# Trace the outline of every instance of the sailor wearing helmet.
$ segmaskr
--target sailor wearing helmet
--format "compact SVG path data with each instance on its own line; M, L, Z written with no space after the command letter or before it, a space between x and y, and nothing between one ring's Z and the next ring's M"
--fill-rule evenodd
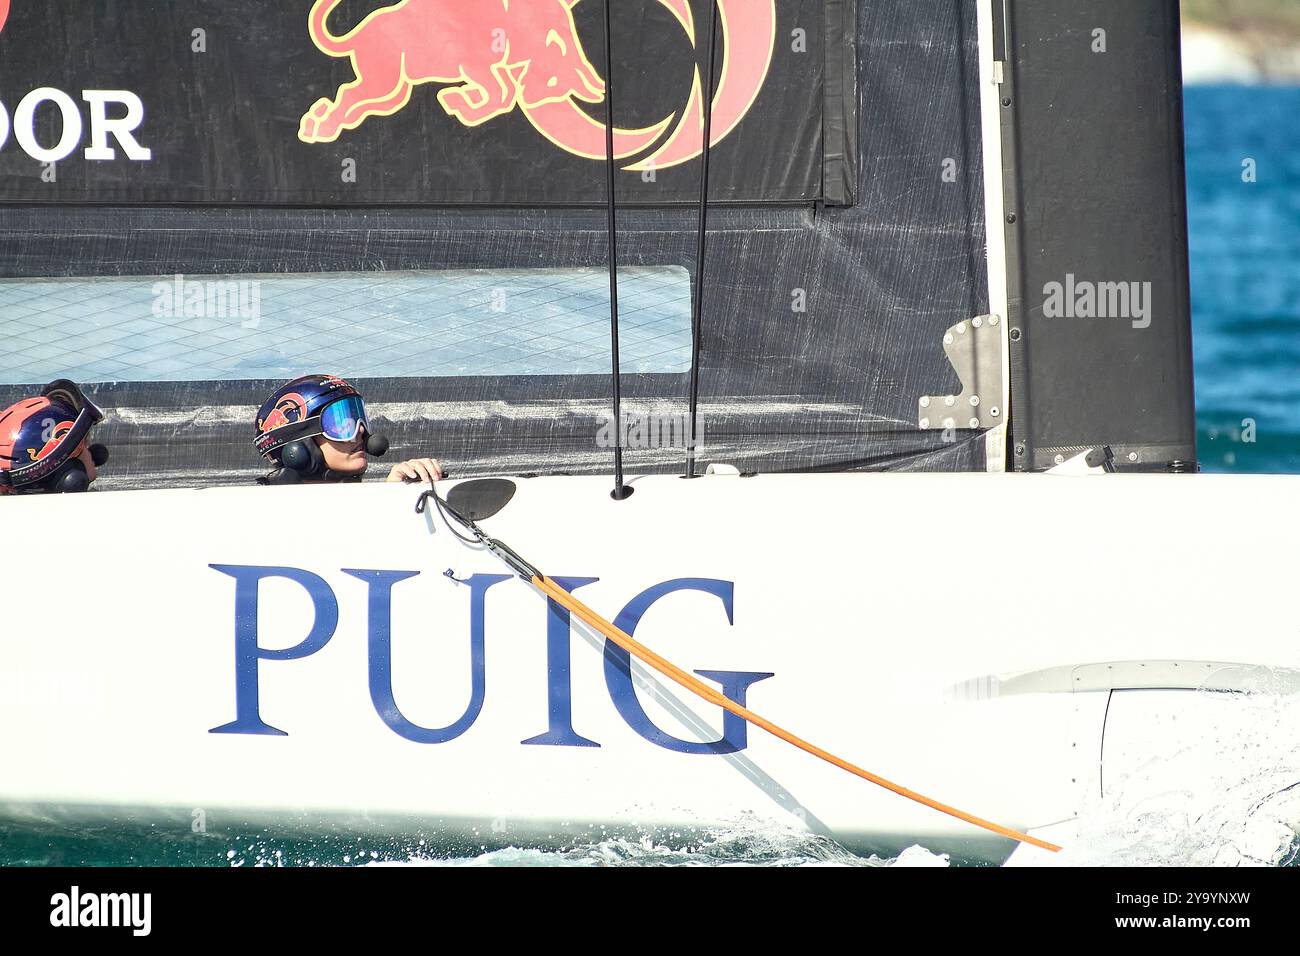
M315 374L300 377L280 386L262 405L257 416L254 446L275 468L258 481L263 484L294 484L304 482L359 481L368 467L367 454L378 458L387 452L388 440L372 431L361 394L349 383L336 376ZM431 482L444 476L438 462L430 458L416 458L393 465L386 481Z
M45 386L40 395L22 400L0 412L0 494L85 491L96 478L98 468L107 462L109 453L103 445L87 443L91 428L103 419L103 412L87 399L75 383L61 378Z

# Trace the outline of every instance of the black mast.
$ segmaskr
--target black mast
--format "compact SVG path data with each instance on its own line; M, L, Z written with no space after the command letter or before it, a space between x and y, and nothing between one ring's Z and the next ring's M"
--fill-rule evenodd
M685 478L696 478L697 425L703 297L704 293L709 177L712 128L712 108L715 91L714 70L718 9L716 0L711 0L711 11L705 83L701 186L699 204L697 246L697 263L692 315L692 352L690 376L688 445Z
M615 488L610 495L618 501L630 496L633 489L624 485L621 404L621 380L618 307L616 202L615 191L616 166L614 151L613 71L611 5L610 0L605 0L604 11L606 48L605 65L605 84L607 199L610 293L612 368L612 391L615 443L614 465L615 469Z

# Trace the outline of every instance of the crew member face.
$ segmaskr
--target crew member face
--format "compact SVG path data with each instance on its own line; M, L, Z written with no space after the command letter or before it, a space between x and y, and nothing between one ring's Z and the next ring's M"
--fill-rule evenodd
M74 457L81 462L85 469L88 480L88 482L93 482L97 476L97 470L92 457L89 451L87 444L83 441Z
M358 475L366 471L367 463L364 447L365 434L362 430L352 442L341 442L328 439L323 436L317 436L316 440L320 446L327 467L337 473L348 475Z

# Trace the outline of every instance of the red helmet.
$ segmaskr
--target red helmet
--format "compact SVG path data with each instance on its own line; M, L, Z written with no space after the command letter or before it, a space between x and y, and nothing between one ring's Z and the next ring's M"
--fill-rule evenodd
M16 491L82 491L90 484L84 465L79 460L91 428L103 418L103 412L87 399L75 384L67 380L58 380L47 386L39 397L24 399L0 412L0 494ZM89 448L97 466L107 461L107 450L98 444Z

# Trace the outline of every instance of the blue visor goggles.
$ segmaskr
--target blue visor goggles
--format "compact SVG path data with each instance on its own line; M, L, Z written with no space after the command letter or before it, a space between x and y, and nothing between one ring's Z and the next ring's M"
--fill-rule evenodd
M363 400L358 396L352 396L333 402L323 410L321 416L322 433L327 439L343 442L355 441L363 427L369 433L369 428Z

